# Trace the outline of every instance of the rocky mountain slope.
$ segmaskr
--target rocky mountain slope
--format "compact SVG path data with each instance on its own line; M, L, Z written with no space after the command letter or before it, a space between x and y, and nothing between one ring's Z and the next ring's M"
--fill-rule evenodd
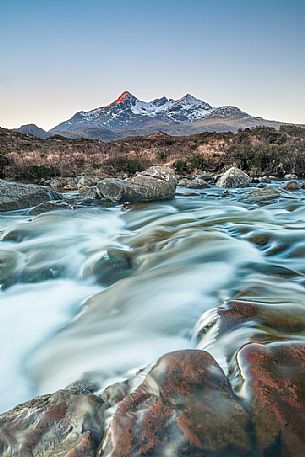
M49 134L58 134L72 138L92 138L109 140L138 135L145 136L157 131L162 131L171 135L188 135L208 131L236 131L240 128L249 128L261 125L278 128L282 124L274 121L268 121L259 117L254 117L242 111L237 107L233 106L213 107L207 103L188 94L177 100L169 99L164 97L148 102L141 101L129 92L125 91L113 102L107 106L97 108L87 112L81 111L72 116L69 120L63 122L50 130Z

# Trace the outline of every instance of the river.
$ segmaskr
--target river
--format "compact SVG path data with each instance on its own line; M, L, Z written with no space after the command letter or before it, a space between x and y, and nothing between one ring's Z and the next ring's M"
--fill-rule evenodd
M39 394L56 391L86 374L98 380L102 388L113 382L130 376L150 366L165 352L186 348L204 348L213 355L224 371L228 373L227 354L254 338L290 340L304 340L304 330L290 332L248 320L235 331L218 338L215 323L215 308L233 298L246 303L250 301L272 309L300 315L304 320L305 300L305 208L302 196L265 206L248 205L229 198L218 198L217 189L192 197L177 196L176 200L146 204L59 210L30 217L26 210L0 214L0 253L7 263L1 265L2 289L0 293L1 351L0 380L0 411L4 411Z

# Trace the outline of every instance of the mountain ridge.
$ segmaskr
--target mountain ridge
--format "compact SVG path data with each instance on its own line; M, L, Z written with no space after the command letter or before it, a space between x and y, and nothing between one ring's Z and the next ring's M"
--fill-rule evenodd
M69 138L77 138L98 139L108 141L125 138L131 136L146 136L161 131L173 136L190 135L206 132L235 132L240 129L251 128L262 126L278 128L286 123L266 119L248 114L236 106L212 106L208 103L195 97L189 93L176 100L164 96L150 101L142 101L126 89L114 101L107 105L98 107L88 111L78 111L73 116L46 132L33 124L26 125L14 130L24 133L28 133L41 138L47 138L56 134Z
M189 93L176 100L164 96L147 102L140 100L126 89L120 96L107 106L103 106L87 111L80 111L76 113L69 119L60 123L49 131L50 134L58 134L72 138L91 138L107 140L119 139L129 136L146 136L158 131L162 131L171 135L189 135L206 131L236 131L240 128L249 128L261 125L279 128L282 123L275 121L269 121L259 117L254 117L235 106L227 106L213 107L208 103L195 97Z

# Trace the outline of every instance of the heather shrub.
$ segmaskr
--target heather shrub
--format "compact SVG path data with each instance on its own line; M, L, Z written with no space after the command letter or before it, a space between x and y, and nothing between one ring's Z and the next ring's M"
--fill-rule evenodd
M59 173L58 169L52 166L38 165L32 165L24 167L20 170L19 171L19 178L22 179L32 181L39 181L42 179L48 179L59 175Z
M151 161L143 157L135 157L129 158L125 156L115 156L108 159L104 162L104 170L110 174L123 173L127 173L128 175L132 175L138 172L144 171L150 166L152 165Z

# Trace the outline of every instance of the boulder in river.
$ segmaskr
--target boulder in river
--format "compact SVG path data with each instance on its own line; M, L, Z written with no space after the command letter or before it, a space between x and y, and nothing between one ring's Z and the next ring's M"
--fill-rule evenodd
M152 166L145 171L138 173L133 177L124 180L117 178L105 178L97 183L97 192L100 198L105 201L120 202L140 202L160 200L174 198L177 184L176 178L173 172L168 168L157 166Z
M288 182L284 184L284 189L289 191L291 192L295 191L300 190L300 186L298 182L295 180L291 180L293 181L288 181Z
M251 418L233 392L228 380L219 366L209 353L197 350L186 350L170 353L162 357L135 392L128 396L120 403L110 426L103 448L102 455L106 457L137 457L148 455L152 457L169 456L215 457L224 455L241 457L251 455L251 445L247 430Z
M196 178L191 180L186 178L181 179L179 182L179 186L183 186L187 188L194 189L201 189L208 188L209 186L207 182L203 179L196 177Z
M103 437L104 423L104 401L84 387L61 390L51 395L44 395L18 406L12 410L0 415L0 455L14 457L30 457L36 455L52 457L74 457L78 456L95 457L97 453L97 449Z
M30 207L52 200L57 200L61 199L61 196L50 188L32 184L26 184L2 180L0 180L0 211L6 211Z
M305 436L304 432L305 416L305 342L276 342L268 344L253 344L245 345L238 354L238 360L245 383L243 387L244 393L250 400L253 413L255 429L257 452L257 456L302 457L305 453Z
M269 204L273 203L277 201L281 198L285 196L285 193L280 189L274 187L260 188L256 188L245 193L239 197L239 200L245 203L252 204Z
M250 185L251 181L251 179L245 172L234 166L233 166L224 173L220 178L217 183L217 186L221 187L230 188L234 188L246 187Z

